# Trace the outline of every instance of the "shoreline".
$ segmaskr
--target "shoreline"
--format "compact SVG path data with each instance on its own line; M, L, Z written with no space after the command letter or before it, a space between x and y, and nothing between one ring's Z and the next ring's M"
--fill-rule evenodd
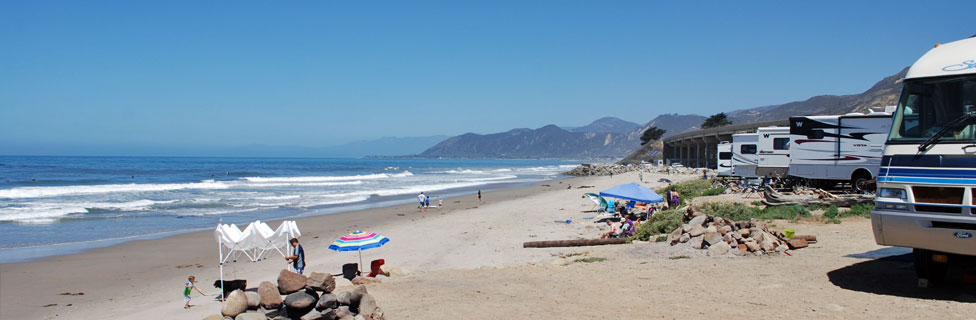
M4 305L0 318L31 318L41 314L46 318L59 317L61 306L72 305L68 310L79 311L84 306L115 304L120 300L141 299L170 299L168 292L160 295L150 288L164 288L185 280L186 275L195 274L205 293L217 292L208 284L218 277L217 246L212 229L178 234L155 239L139 239L77 253L44 257L29 261L0 264L0 305ZM430 229L421 225L431 223L447 227L455 225L454 216L463 215L489 207L525 207L524 199L556 191L583 192L579 189L565 190L566 186L589 184L601 177L568 177L533 183L526 186L487 191L483 190L484 203L479 203L473 194L444 197L444 209L432 209L421 214L413 202L383 207L341 212L294 219L302 231L302 243L309 255L307 272L337 273L343 263L355 260L353 255L332 252L326 248L335 238L356 230L363 230L387 235L395 246L417 244L425 241L423 234ZM370 255L375 251L364 252L364 259L384 257L390 266L407 270L435 270L445 268L475 268L486 265L518 265L528 261L500 258L501 263L471 260L467 262L455 260L442 264L422 259L409 262L395 262L415 255L412 250L398 251L404 258L396 260L396 255L383 253L384 248L375 249L381 256ZM249 280L249 286L256 286L259 281L271 280L285 265L282 258L273 252L267 259L256 262L244 261L224 264L225 278L243 278ZM134 297L121 298L116 290L127 290L132 288L139 293ZM209 296L203 298L202 304L219 306L218 302L209 301ZM66 292L86 292L80 296L59 295ZM435 250L446 243L425 243ZM443 258L439 252L428 253L434 260ZM316 262L317 257L328 257L331 261L323 263ZM34 281L39 275L48 279L43 281ZM53 303L60 307L43 307Z

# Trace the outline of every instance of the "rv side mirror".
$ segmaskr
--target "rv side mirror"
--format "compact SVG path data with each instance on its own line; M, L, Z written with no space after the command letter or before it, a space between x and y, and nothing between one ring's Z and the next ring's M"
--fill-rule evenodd
M818 130L812 130L808 133L807 138L810 139L815 139L819 140L824 138L824 131L822 130L816 129Z

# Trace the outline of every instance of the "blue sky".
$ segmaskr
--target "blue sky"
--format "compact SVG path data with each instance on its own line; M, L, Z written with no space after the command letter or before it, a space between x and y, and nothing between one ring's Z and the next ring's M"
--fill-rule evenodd
M806 2L781 1L664 3L615 1L327 1L305 2L226 1L4 1L0 9L0 155L5 146L29 153L31 146L102 146L105 153L126 154L128 148L189 146L201 148L251 144L321 146L377 137L499 132L518 127L540 127L547 124L582 125L602 116L616 116L642 124L659 114L673 112L707 114L805 99L813 95L857 93L908 65L935 44L973 36L975 2L844 1Z

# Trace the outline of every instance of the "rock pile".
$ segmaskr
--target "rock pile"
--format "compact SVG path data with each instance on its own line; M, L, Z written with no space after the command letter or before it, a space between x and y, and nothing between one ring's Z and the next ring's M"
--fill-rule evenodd
M385 319L383 312L377 305L376 300L368 294L365 286L356 286L353 290L334 294L336 283L332 275L312 272L307 277L287 270L282 270L277 279L277 285L269 281L261 282L256 292L252 291L245 292L237 290L227 296L221 309L221 315L212 315L203 319L260 320L272 319L279 320L378 320Z
M764 225L758 225L755 220L737 222L727 219L706 214L696 207L692 206L686 210L684 218L685 224L677 228L666 238L670 245L687 244L696 249L707 249L710 256L730 254L738 256L772 254L783 252L808 246L808 240L816 241L814 237L805 236L801 238L787 239L783 233L771 230Z
M607 176L613 174L620 174L638 170L639 166L632 164L627 165L613 164L594 164L584 163L569 171L563 174L574 176Z

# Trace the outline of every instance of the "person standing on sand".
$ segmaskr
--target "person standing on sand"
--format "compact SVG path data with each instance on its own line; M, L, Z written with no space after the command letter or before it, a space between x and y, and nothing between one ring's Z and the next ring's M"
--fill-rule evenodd
M478 202L480 203L482 200L482 194L480 189L479 189L477 194Z
M428 195L426 198L425 196L424 205L425 209L429 211L430 205L430 198Z
M441 197L438 201L438 209L442 208L443 206L443 200Z
M293 238L288 241L293 247L293 255L285 258L287 262L288 261L292 262L292 265L296 273L302 274L303 270L305 266L304 251L297 238Z
M192 275L188 277L188 281L185 285L184 291L185 309L189 309L191 307L190 302L191 298L190 295L194 289L202 295L206 296L206 294L202 292L199 288L195 286L195 276Z
M421 212L424 212L425 202L427 197L426 196L422 191L417 197L417 198L419 201L419 207Z

